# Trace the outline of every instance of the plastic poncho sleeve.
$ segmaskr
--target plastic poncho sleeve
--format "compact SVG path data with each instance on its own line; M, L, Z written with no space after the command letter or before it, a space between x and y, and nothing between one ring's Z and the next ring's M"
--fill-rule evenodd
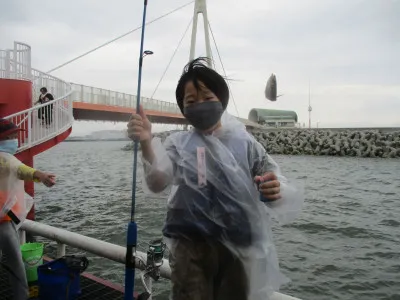
M3 153L0 157L0 175L2 179L13 174L17 174L18 170L18 168L23 164L19 160L10 155Z
M281 199L271 202L266 203L272 213L278 220L282 224L286 224L292 222L299 214L301 212L304 201L304 194L302 189L293 185L286 177L282 175L279 165L274 160L266 151L262 145L254 139L253 150L252 148L253 158L253 176L262 175L268 172L274 172L280 184L281 194Z
M18 180L19 179L25 181L31 181L40 182L39 180L34 178L34 174L37 170L28 166L27 166L21 162L17 159L12 159L8 160L3 157L0 157L0 174L8 174L11 172L16 172Z
M7 215L10 210L18 217L21 222L26 218L27 213L33 205L33 199L24 192L24 183L21 179L28 180L33 180L33 175L35 170L25 165L12 155L7 153L1 152L0 155L0 220L4 220L9 221L10 219Z
M143 188L146 193L151 193L154 189L154 185L158 184L159 179L160 175L163 179L164 186L156 188L158 190L165 191L169 187L172 182L174 172L175 168L171 157L173 154L172 144L167 141L169 141L168 137L163 145L160 138L156 137L151 141L151 146L154 152L154 161L151 163L144 159L142 155L142 161L144 173Z
M34 174L36 171L36 169L30 167L25 165L26 164L22 164L18 167L17 174L18 178L21 180L26 181L31 181L40 182L40 180L34 178Z

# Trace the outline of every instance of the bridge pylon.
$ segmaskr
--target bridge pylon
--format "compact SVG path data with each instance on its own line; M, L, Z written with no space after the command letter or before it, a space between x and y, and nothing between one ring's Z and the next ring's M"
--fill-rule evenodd
M206 0L195 0L194 10L193 23L192 28L191 43L189 61L193 60L195 55L196 42L197 36L197 32L198 18L199 14L202 14L203 18L206 49L206 55L209 59L208 64L210 68L213 68L211 58L212 58L210 42L209 24L208 19Z

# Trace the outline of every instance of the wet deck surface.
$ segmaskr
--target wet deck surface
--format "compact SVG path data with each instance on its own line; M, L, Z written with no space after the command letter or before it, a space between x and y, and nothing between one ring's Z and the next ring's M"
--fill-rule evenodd
M82 295L77 299L82 300L112 300L123 299L123 293L118 287L108 286L108 282L98 282L97 279L89 275L82 275L81 278L81 285ZM13 300L9 284L7 271L4 268L0 267L0 300ZM33 285L30 290L35 289L35 286ZM37 298L29 298L32 299L39 299Z

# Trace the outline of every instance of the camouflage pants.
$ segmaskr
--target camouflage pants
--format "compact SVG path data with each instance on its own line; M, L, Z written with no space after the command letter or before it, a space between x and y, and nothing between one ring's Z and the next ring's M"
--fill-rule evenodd
M185 240L174 240L174 245L169 257L171 269L172 293L171 300L247 300L248 290L248 282L242 262L238 259L224 246L220 243L216 242L197 242Z

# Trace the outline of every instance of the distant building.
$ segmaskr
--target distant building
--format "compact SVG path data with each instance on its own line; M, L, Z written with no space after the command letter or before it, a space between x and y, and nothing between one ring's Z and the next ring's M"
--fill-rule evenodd
M295 127L298 121L298 117L295 111L294 111L263 109L253 108L249 113L248 119L253 122L269 127Z

